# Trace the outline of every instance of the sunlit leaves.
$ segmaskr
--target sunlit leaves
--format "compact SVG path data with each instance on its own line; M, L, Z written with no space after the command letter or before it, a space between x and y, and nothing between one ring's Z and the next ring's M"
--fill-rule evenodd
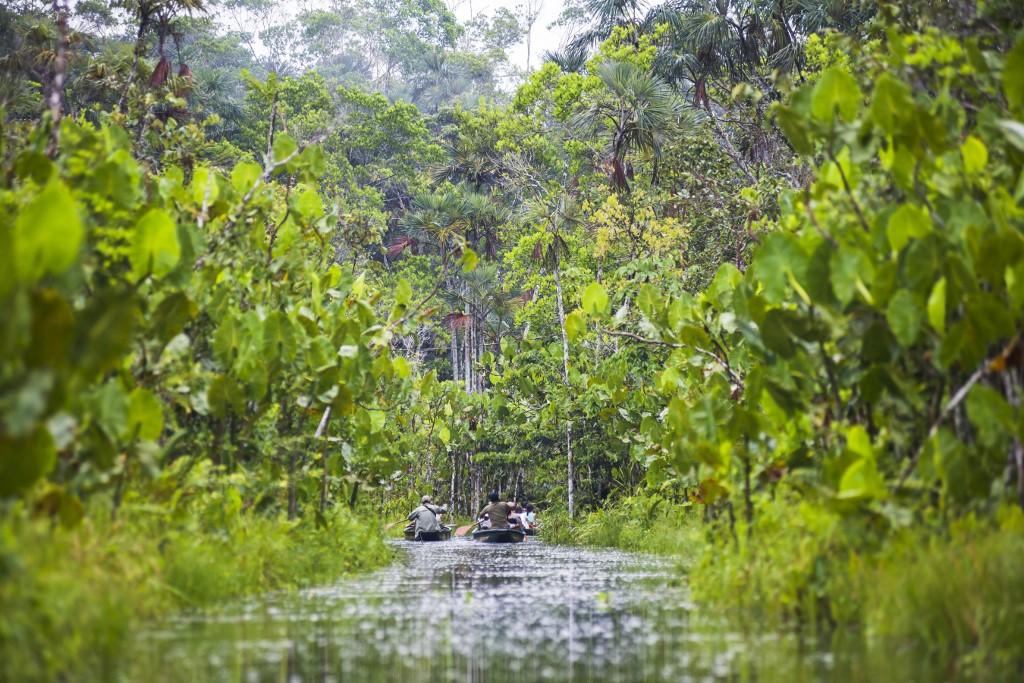
M287 159L297 151L298 147L296 141L288 134L282 133L275 136L272 149L273 163L279 164Z
M911 238L923 238L933 230L932 220L927 210L921 207L911 204L903 204L889 217L887 232L889 241L893 251L898 252L904 247Z
M192 199L199 207L212 205L219 198L219 188L216 174L207 167L199 167L193 172L192 185Z
M294 202L294 207L298 214L306 221L311 221L323 215L324 211L323 202L318 192L313 187L306 187L299 192Z
M262 172L261 167L255 163L242 161L236 164L231 174L231 182L236 191L241 192L246 192L251 189Z
M593 282L587 286L583 293L582 302L582 308L586 313L594 315L600 315L606 313L609 306L609 298L607 293L603 286L597 282Z
M395 290L395 303L401 305L406 305L410 303L412 299L412 288L409 282L405 278L401 278L398 283Z
M571 341L576 340L580 335L584 334L587 328L587 318L585 314L582 310L575 310L565 316L565 325L567 337Z
M465 247L459 262L461 268L464 273L469 273L476 269L479 260L477 255L473 250L468 247Z
M178 238L176 225L170 215L163 209L150 209L139 219L132 237L130 258L132 266L133 277L138 278L148 275L163 277L172 271L178 264L181 254L181 248Z
M943 277L938 280L933 287L929 295L927 302L927 316L929 323L937 332L941 333L945 332L946 305L946 279Z
M984 143L976 136L970 134L961 145L961 153L964 163L964 169L967 174L977 174L984 170L988 162L988 150Z
M840 480L837 497L843 500L861 500L885 497L886 491L885 482L878 470L875 453L870 437L865 429L860 425L849 428L846 433L847 450L854 459L844 472Z

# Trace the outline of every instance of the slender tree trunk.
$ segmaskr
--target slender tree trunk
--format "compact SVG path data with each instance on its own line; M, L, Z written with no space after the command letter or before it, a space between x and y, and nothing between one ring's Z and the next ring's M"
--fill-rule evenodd
M472 334L472 320L469 316L469 309L467 305L464 310L465 320L469 321L466 327L463 341L464 361L464 385L466 393L472 393L471 376L472 378L472 360L471 356L472 342L471 336Z
M456 501L456 472L457 468L456 455L453 451L450 455L450 480L449 503L449 508L454 515L456 511L455 505Z
M562 341L563 359L563 378L567 392L570 388L569 371L569 351L568 340L565 322L565 315L563 293L560 276L560 263L556 256L554 271L554 277L556 289L556 300ZM567 414L565 427L566 439L567 471L567 505L570 519L574 518L574 465L572 443L572 424Z
M47 98L47 105L51 114L51 138L47 148L47 154L51 157L55 156L58 149L60 124L64 110L64 102L63 97L68 68L69 33L68 22L68 7L65 0L53 0L52 5L57 32L57 42L53 64L53 72Z
M458 339L458 334L456 325L453 322L451 332L451 345L452 367L452 380L456 383L460 377L459 358Z
M485 345L483 325L482 319L477 335L477 359L478 363L481 362L484 354ZM482 373L478 371L477 376L477 392L481 394L484 390L484 377Z
M321 449L322 472L319 507L321 514L326 514L329 477L326 448ZM319 447L321 439L325 436L331 415L331 407L329 406L325 409L314 435L314 441Z
M278 108L278 93L275 91L271 107L269 126L267 140L266 163L269 168L273 162L273 146L275 137Z

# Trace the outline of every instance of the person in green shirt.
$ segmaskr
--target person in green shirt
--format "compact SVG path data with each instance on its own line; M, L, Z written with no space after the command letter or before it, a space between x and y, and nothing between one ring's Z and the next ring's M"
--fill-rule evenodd
M478 515L479 525L481 529L493 528L494 529L505 529L509 528L509 522L508 517L513 508L508 503L501 501L497 492L491 492L489 495L489 503L482 509Z

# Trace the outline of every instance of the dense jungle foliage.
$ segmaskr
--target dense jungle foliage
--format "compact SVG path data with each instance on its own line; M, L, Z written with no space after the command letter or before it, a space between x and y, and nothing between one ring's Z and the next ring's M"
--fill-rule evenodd
M1024 344L1024 6L1013 0L926 3L909 0L583 0L567 3L561 22L574 27L571 41L525 73L510 63L508 51L530 33L536 16L502 10L461 23L440 0L338 0L304 11L260 0L3 0L0 11L0 660L12 676L45 678L103 664L135 618L270 587L295 585L387 561L377 519L398 519L426 492L469 517L492 489L538 504L552 538L682 555L701 604L750 610L823 628L859 624L978 672L1024 668Z

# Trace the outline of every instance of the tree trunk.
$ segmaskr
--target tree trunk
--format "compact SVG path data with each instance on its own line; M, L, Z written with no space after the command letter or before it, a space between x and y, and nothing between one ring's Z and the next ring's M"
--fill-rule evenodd
M460 375L458 341L458 333L456 327L453 322L451 332L451 345L452 367L452 378L453 382L458 382Z
M455 494L456 488L456 456L453 451L450 455L450 480L449 503L449 509L455 515L455 506L456 498Z
M54 14L54 20L57 30L57 42L49 91L47 95L47 105L51 114L51 138L47 148L47 153L52 159L58 151L60 122L64 111L64 90L68 69L68 51L69 47L68 8L66 2L59 0L53 0L52 7Z
M554 271L554 277L556 289L556 300L562 341L563 359L563 380L568 393L570 388L569 371L569 350L565 319L563 292L560 277L560 262L556 256ZM567 414L565 427L566 435L567 477L567 499L568 513L571 520L574 516L574 467L572 443L572 424Z
M326 448L321 450L322 472L319 507L321 514L326 514L329 477ZM325 410L319 423L314 435L314 442L319 446L319 442L325 435L331 415L331 408L329 405Z

